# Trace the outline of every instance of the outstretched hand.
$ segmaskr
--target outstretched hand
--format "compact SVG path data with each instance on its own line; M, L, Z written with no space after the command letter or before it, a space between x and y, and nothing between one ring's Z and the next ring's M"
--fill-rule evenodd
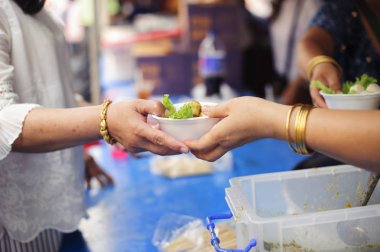
M107 123L109 132L128 152L135 153L143 151L148 151L162 155L167 155L185 153L189 151L188 147L183 143L177 140L160 130L156 127L148 123L148 115L151 114L159 116L164 116L165 109L160 101L144 100L129 100L110 104L107 114Z
M214 127L199 140L191 141L185 141L186 145L190 148L192 153L199 158L210 161L214 161L222 156L229 150L245 144L253 140L266 137L270 135L271 128L268 124L269 120L267 119L270 114L267 113L272 109L271 103L262 99L251 97L239 97L213 107L202 108L202 111L206 116L218 118L223 118Z

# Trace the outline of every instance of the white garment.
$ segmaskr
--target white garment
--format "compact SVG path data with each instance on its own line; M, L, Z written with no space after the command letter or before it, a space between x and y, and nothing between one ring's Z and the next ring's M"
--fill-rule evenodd
M38 236L29 243L23 243L13 240L9 237L7 233L4 233L3 237L0 241L0 251L3 252L50 252L59 251L61 245L62 239L62 233L58 231L54 230L47 229L41 232L40 232Z
M24 14L20 8L11 0L0 0L0 7L0 240L6 231L12 239L23 242L31 241L44 229L54 229L65 232L69 232L76 229L80 219L85 215L83 176L84 161L81 147L67 149L60 151L38 154L31 154L10 152L11 145L21 132L23 122L29 111L37 106L53 107L58 108L75 106L74 96L70 84L70 72L68 62L68 54L63 35L63 26L44 10L33 16Z
M314 16L322 2L321 0L302 0L303 4L299 14L295 34L295 38L293 48L293 56L290 68L289 69L289 73L285 73L286 69L286 60L288 48L289 37L291 33L293 18L295 14L297 0L284 0L279 14L275 21L271 24L270 29L271 44L274 56L274 64L277 73L287 76L289 80L293 79L297 75L298 71L295 58L295 47L297 42L308 28L310 20Z

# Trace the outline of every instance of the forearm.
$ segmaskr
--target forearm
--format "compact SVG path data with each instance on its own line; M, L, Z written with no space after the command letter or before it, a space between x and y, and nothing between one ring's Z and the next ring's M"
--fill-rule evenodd
M22 131L20 135L12 145L12 150L22 152L40 152L53 151L78 145L101 138L99 131L99 114L102 106L91 106L89 107L62 109L38 108L32 110L25 119Z
M313 150L349 164L355 165L375 172L380 173L380 110L335 110L329 109L313 108L307 117L305 131L305 143L307 147ZM245 101L244 102L251 105L245 111L252 111L251 121L246 122L251 125L251 130L252 140L263 138L273 138L288 141L286 127L287 117L292 106L283 105L259 99L251 98L253 102ZM298 105L290 115L289 127L288 131L290 140L293 144L295 141L295 124L300 108Z
M307 64L312 58L316 56L323 55L332 56L334 47L334 42L332 38L328 32L323 29L319 28L312 28L306 32L304 36L299 42L297 46L297 65L299 69L300 74L306 79L308 80L306 70L307 72Z
M380 111L343 111L320 109L313 109L310 114L307 122L306 137L306 145L319 152L351 164L380 173L380 133L379 129L380 121Z
M307 119L305 135L306 146L311 149L347 163L380 173L380 133L379 129L380 121L380 111L348 111L315 108L311 110ZM287 140L285 126L287 114L291 107L282 105L276 109L277 113L272 115L272 120L273 137L278 139ZM291 117L289 131L291 141L294 142L295 136L295 121L300 108L298 107L292 112Z

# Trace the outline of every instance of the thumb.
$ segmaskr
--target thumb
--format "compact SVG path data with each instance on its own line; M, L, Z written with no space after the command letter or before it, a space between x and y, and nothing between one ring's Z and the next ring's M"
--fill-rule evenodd
M207 116L213 118L222 118L228 116L228 112L227 108L229 108L224 104L219 104L221 105L211 106L202 106L202 113Z
M341 90L340 80L340 76L336 74L337 75L328 76L327 81L329 85L329 87L335 91L337 91Z
M142 101L137 103L137 111L141 114L145 115L152 114L158 116L163 116L165 112L165 108L164 107L160 101L148 100L144 100Z

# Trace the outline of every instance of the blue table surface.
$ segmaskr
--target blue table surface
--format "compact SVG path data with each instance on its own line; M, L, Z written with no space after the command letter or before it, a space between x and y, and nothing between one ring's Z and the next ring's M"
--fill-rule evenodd
M304 158L292 152L285 142L272 139L263 139L238 148L232 151L233 157L233 167L232 171L217 172L207 175L171 179L152 174L149 167L149 162L154 155L144 155L140 158L135 158L130 155L125 159L115 159L111 156L109 147L104 144L97 147L95 156L99 164L115 178L115 185L104 189L96 188L86 192L88 211L88 218L82 221L78 231L65 236L61 252L100 251L113 252L132 251L136 252L157 251L152 242L152 238L159 219L167 213L173 213L192 216L204 220L209 215L228 212L229 208L225 200L225 188L229 187L229 178L264 173L290 170L293 166Z

